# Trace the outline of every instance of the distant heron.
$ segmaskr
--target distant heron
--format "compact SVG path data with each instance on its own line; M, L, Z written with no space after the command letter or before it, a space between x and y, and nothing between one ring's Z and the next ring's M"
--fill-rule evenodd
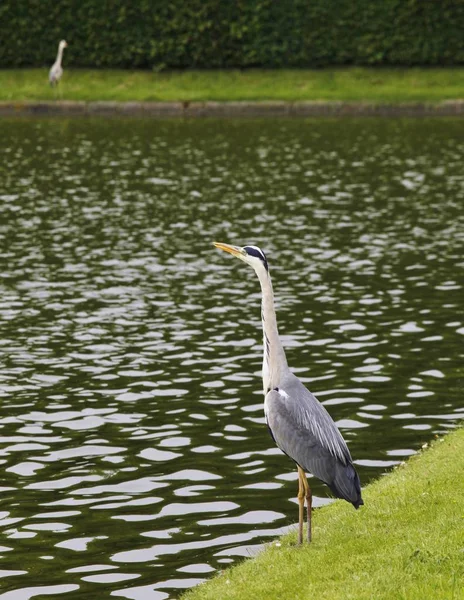
M57 57L49 72L49 82L51 86L56 87L63 74L62 61L63 54L63 50L67 47L67 43L64 39L59 42Z
M311 523L312 493L308 483L305 471L312 473L326 484L337 498L341 498L353 504L356 509L363 504L359 477L354 467L349 450L340 432L328 412L316 398L289 369L283 347L278 332L273 291L267 260L262 250L255 246L236 247L228 244L213 242L216 247L235 256L254 268L260 282L262 293L262 319L264 352L263 363L264 409L267 424L272 437L279 448L297 464L299 487L298 493L299 517L298 544L302 544L305 498L307 506L307 541L311 542L312 532Z

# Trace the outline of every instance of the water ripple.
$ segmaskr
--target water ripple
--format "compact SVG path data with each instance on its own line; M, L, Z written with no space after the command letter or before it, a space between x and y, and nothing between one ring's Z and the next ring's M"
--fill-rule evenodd
M2 121L0 218L0 323L0 463L2 467L2 599L60 595L71 598L115 597L160 600L174 597L230 563L258 552L266 542L291 528L297 517L297 471L271 440L264 423L260 374L262 358L258 283L252 273L212 249L211 240L261 244L268 254L273 276L281 332L291 366L333 415L350 447L364 484L412 455L435 434L444 433L462 418L462 284L464 123L460 120L183 121L20 119ZM311 477L315 507L331 502L327 488Z

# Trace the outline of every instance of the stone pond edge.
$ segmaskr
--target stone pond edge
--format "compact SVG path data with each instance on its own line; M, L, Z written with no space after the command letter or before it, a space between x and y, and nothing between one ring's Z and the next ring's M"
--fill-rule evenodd
M271 102L144 102L87 101L32 101L22 102L6 101L0 102L0 116L133 116L156 117L300 117L345 116L355 117L368 116L399 117L464 116L464 99L444 101L437 103L399 103L395 104L381 103L304 101L300 102L275 101Z

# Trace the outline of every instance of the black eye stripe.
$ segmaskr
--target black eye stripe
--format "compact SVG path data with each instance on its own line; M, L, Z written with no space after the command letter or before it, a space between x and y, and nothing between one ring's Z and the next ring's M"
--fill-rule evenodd
M258 250L255 248L249 246L245 246L244 249L247 253L248 255L256 257L261 259L262 261L264 257L265 258L262 252Z
M263 252L262 251L255 248L249 246L245 246L244 249L247 253L249 255L260 259L263 263L266 269L267 271L268 269L268 265L267 260Z

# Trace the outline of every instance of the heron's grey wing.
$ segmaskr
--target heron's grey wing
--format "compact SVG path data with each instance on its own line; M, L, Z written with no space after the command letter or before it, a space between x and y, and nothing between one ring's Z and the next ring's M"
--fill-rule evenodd
M303 385L295 376L295 382L291 382L286 388L276 388L268 393L265 398L265 412L268 425L278 447L304 469L310 472L331 487L337 476L337 472L352 463L351 455L342 436L329 414L319 402Z

